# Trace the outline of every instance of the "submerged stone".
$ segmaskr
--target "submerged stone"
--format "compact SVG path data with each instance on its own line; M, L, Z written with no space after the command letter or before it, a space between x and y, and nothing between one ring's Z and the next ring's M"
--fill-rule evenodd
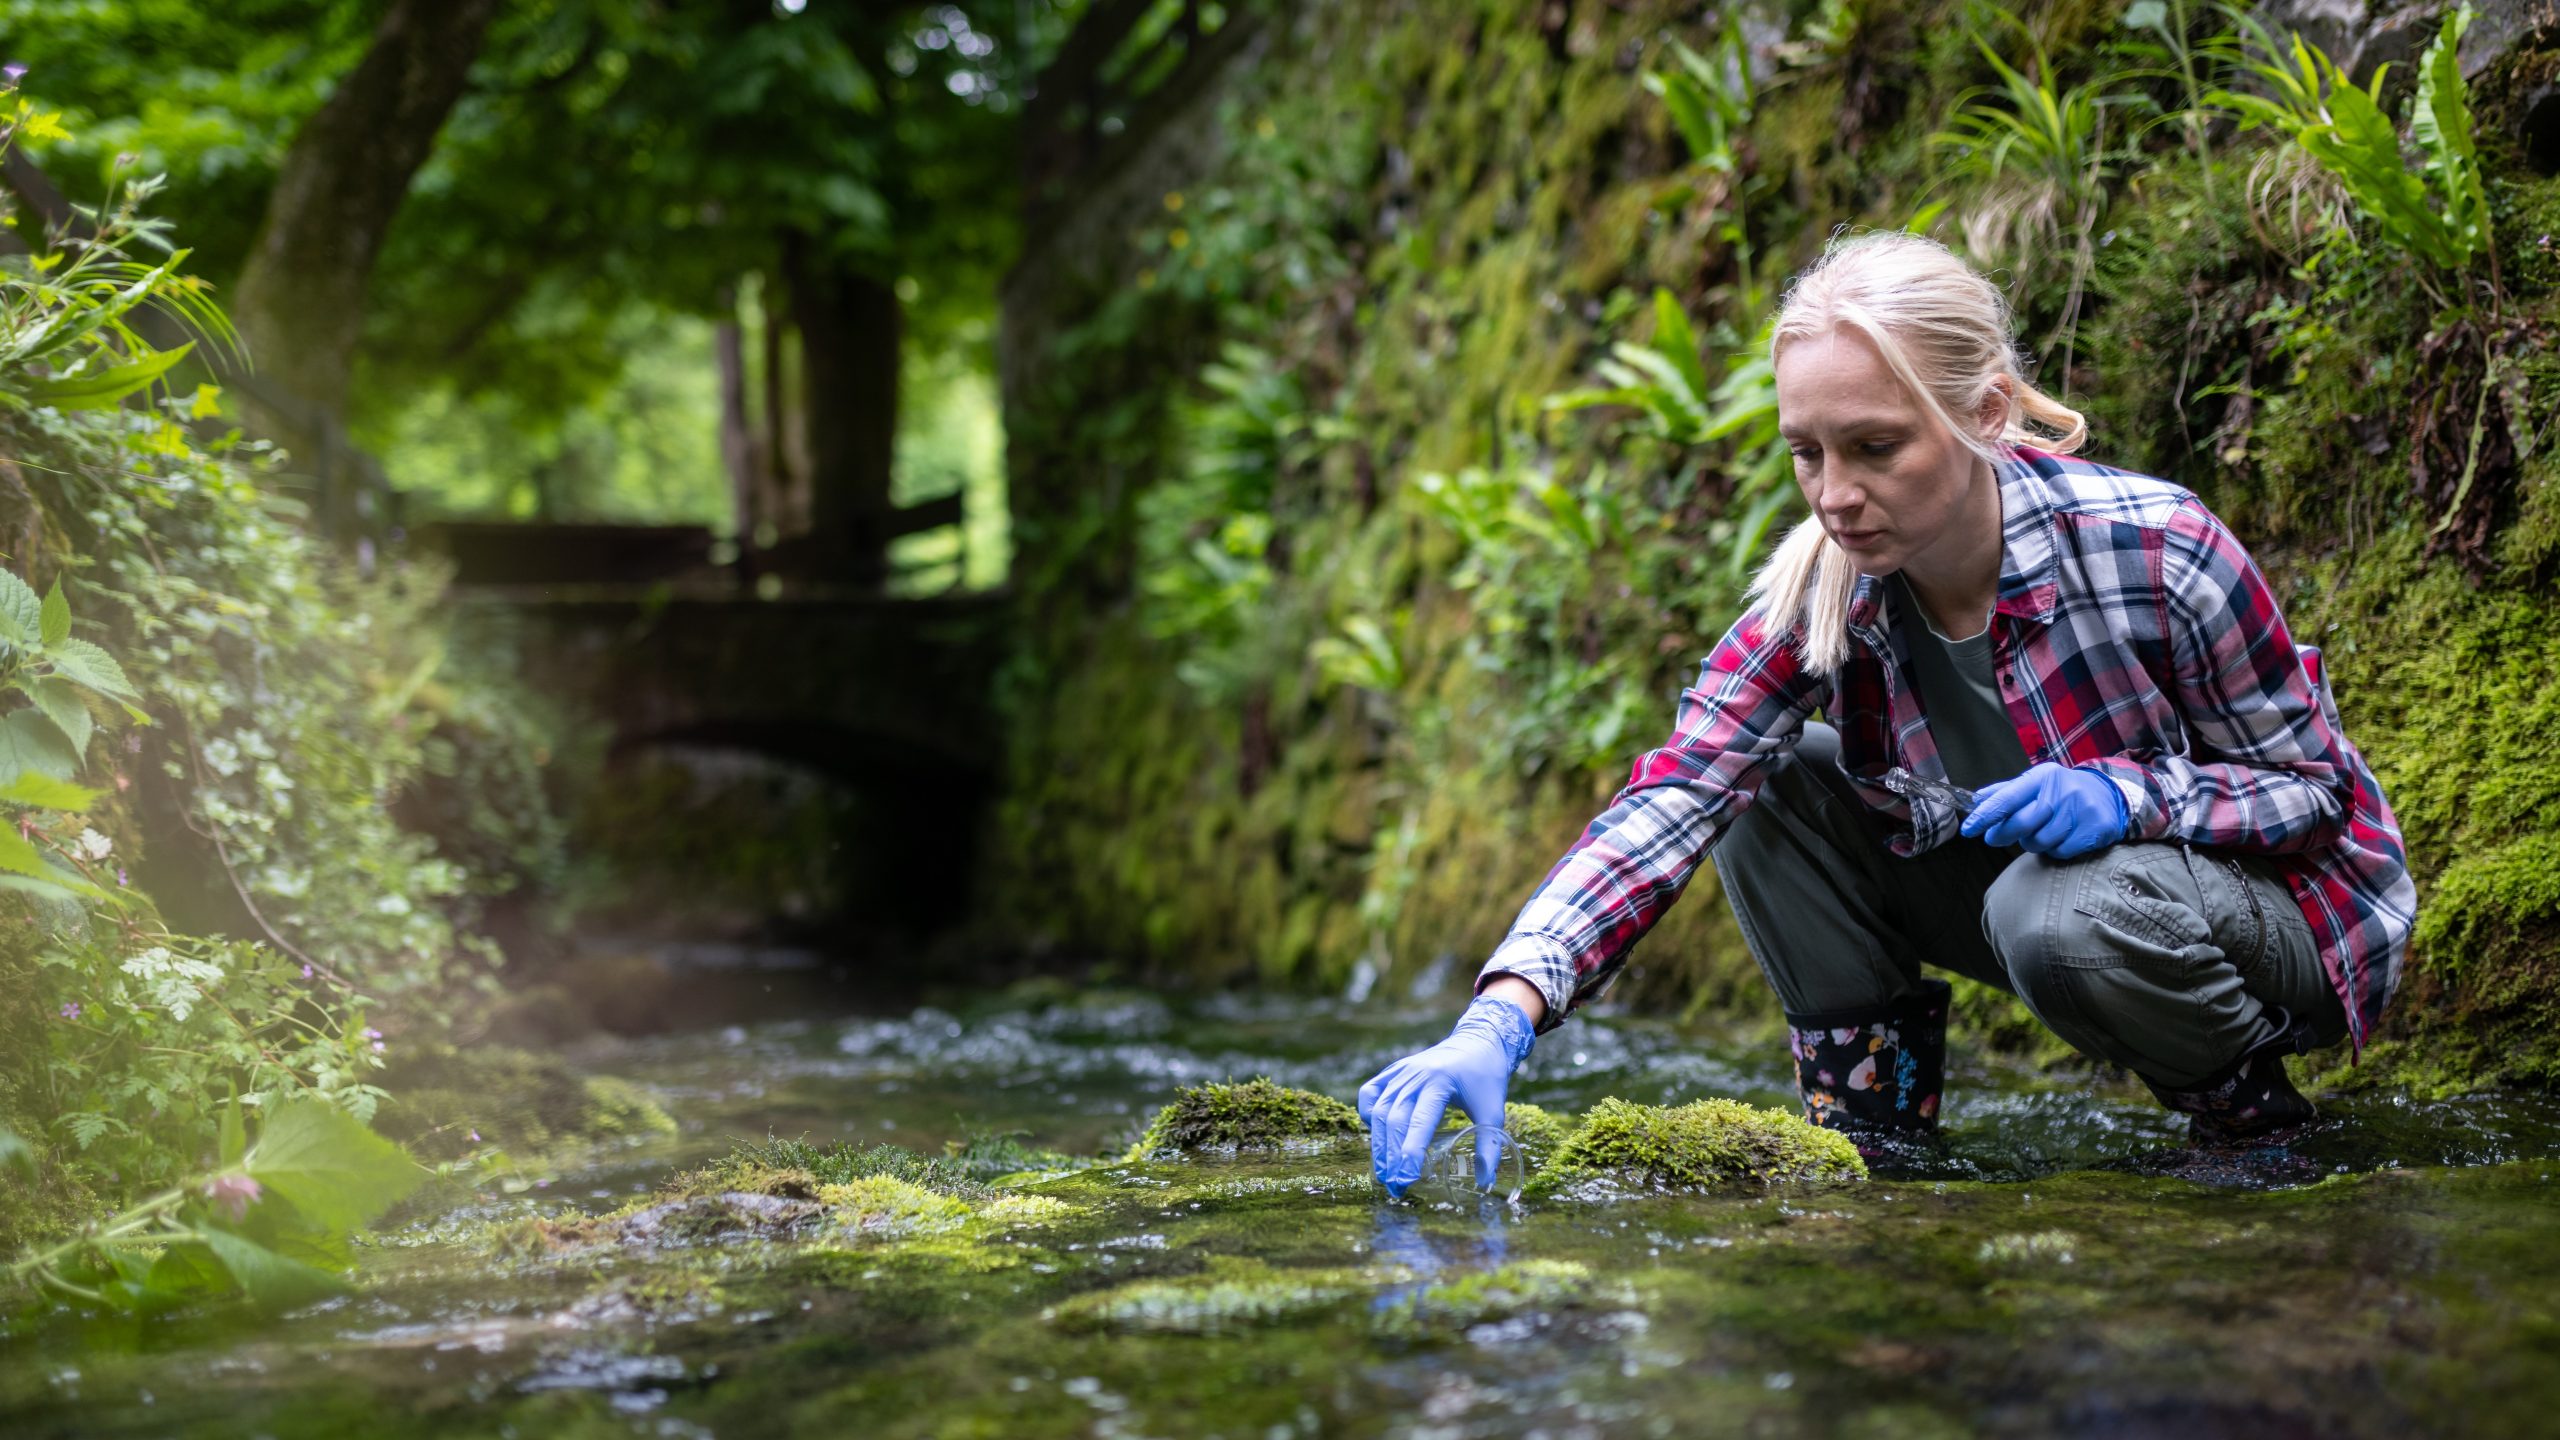
M1276 1150L1310 1142L1320 1143L1365 1134L1355 1109L1322 1094L1282 1086L1265 1077L1242 1082L1205 1084L1178 1090L1123 1159L1129 1162L1202 1151Z
M1356 1272L1333 1270L1295 1271L1229 1261L1214 1273L1175 1279L1147 1280L1076 1297L1046 1310L1043 1315L1064 1330L1196 1334L1220 1334L1290 1323L1328 1312L1365 1288Z
M1741 1186L1835 1183L1865 1179L1867 1171L1853 1143L1838 1133L1816 1127L1792 1112L1717 1097L1675 1107L1637 1105L1613 1097L1600 1102L1558 1146L1546 1167L1531 1178L1531 1194L1555 1194L1596 1183L1653 1191L1700 1191Z
M1566 1260L1527 1259L1423 1287L1375 1311L1372 1328L1382 1334L1413 1338L1458 1330L1535 1311L1557 1308L1590 1300L1595 1287L1592 1272L1583 1264ZM1613 1292L1613 1297L1622 1301L1632 1298Z

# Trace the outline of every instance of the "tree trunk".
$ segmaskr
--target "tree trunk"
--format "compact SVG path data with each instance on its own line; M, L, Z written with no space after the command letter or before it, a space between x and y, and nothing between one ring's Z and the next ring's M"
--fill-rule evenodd
M722 293L724 320L716 327L715 344L719 400L719 449L730 480L735 528L742 549L753 544L758 520L756 497L757 466L756 449L749 410L743 332L737 318L737 299L733 291L725 288Z
M462 90L500 0L392 0L363 58L294 137L233 297L232 312L258 375L245 389L255 423L291 443L309 443L343 411L372 268L410 185Z
M802 374L811 462L811 548L832 579L852 585L876 586L886 578L886 541L896 429L902 322L898 298L889 283L832 265L808 237L792 236L785 246L792 309L801 338Z

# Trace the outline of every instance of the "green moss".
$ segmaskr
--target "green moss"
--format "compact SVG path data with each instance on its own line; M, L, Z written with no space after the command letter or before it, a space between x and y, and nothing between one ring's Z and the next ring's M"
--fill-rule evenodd
M1592 1182L1648 1191L1704 1191L1724 1188L1844 1182L1866 1178L1866 1168L1853 1143L1837 1132L1821 1129L1786 1111L1716 1097L1676 1107L1640 1106L1612 1097L1594 1107L1528 1187L1530 1194L1568 1194Z
M1333 1141L1366 1133L1354 1108L1330 1097L1278 1085L1265 1077L1238 1083L1214 1083L1181 1089L1159 1112L1125 1158L1132 1161L1203 1151L1280 1149L1296 1143Z
M1221 1257L1205 1274L1171 1279L1151 1279L1075 1297L1043 1312L1043 1317L1067 1331L1148 1332L1205 1335L1245 1332L1329 1315L1367 1287L1358 1271L1338 1269L1299 1270Z
M841 1224L870 1236L891 1237L955 1229L973 1214L969 1203L886 1174L822 1187L817 1198Z
M1590 1268L1576 1261L1529 1259L1435 1283L1411 1292L1374 1312L1373 1327L1380 1334L1409 1338L1444 1335L1524 1313L1591 1301L1600 1289ZM1631 1299L1623 1285L1612 1285L1606 1291L1619 1299Z

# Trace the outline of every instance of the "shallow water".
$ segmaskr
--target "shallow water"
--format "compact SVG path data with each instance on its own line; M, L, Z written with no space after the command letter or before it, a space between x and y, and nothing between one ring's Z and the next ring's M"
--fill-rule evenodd
M1079 1207L1068 1220L968 1242L734 1239L668 1247L603 1245L536 1259L500 1259L487 1242L493 1220L616 1206L678 1169L765 1134L899 1143L932 1154L972 1130L1019 1130L1036 1147L1115 1154L1177 1085L1260 1074L1345 1097L1382 1064L1445 1032L1450 1007L1243 997L1183 1006L1122 994L840 1021L803 1020L589 1049L577 1060L650 1086L685 1131L557 1174L450 1196L365 1251L363 1291L256 1327L208 1314L135 1325L60 1311L0 1345L0 1433L19 1435L1319 1436L2325 1436L2547 1433L2560 1393L2560 1103L2516 1095L2423 1104L2379 1096L2334 1103L2316 1134L2240 1161L2197 1166L2147 1096L1960 1063L1948 1089L1949 1156L1920 1171L1819 1193L1535 1204L1388 1204L1357 1146L1287 1158L1100 1167L1023 1186ZM1735 1048L1632 1019L1581 1021L1541 1042L1513 1097L1572 1111L1604 1098L1790 1100L1783 1052Z

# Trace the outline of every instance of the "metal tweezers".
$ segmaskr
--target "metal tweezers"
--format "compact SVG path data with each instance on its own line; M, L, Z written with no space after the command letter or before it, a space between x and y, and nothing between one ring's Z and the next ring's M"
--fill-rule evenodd
M1975 792L1948 782L1920 775L1897 765L1880 776L1883 785L1908 799L1924 798L1953 807L1960 814L1969 814L1979 803Z

